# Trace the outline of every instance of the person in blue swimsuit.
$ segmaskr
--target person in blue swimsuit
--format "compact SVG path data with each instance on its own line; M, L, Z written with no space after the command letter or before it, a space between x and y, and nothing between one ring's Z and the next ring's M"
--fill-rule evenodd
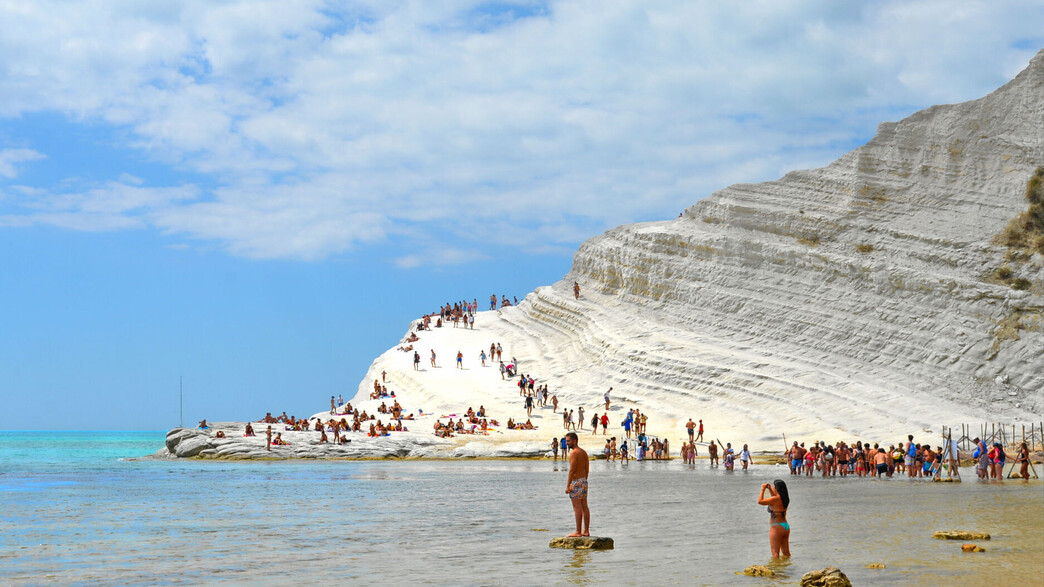
M781 480L776 479L772 484L762 484L758 499L758 504L767 506L770 517L770 530L769 534L771 554L773 558L779 558L781 553L783 557L790 558L789 546L790 526L786 519L786 513L789 506L789 495L786 484ZM765 496L767 490L770 496Z

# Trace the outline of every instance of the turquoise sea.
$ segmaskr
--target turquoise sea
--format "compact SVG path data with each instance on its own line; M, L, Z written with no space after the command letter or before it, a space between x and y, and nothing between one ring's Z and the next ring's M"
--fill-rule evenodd
M138 459L162 447L165 432L0 432L0 584L300 585L317 582L458 585L485 584L503 585L794 584L803 572L833 565L842 568L857 585L1040 585L1044 574L1044 486L1040 481L980 483L967 470L962 484L935 484L898 478L881 480L790 478L784 467L764 466L733 472L673 462L591 463L592 533L615 538L615 551L595 552L549 550L550 537L571 532L572 520L563 465L544 460L464 461L215 462ZM755 503L761 482L786 478L791 490L792 561L774 567L783 575L772 580L735 575L751 564L769 564L766 511ZM962 554L959 543L931 539L933 530L963 529L993 533L986 553ZM885 569L865 568L879 561Z

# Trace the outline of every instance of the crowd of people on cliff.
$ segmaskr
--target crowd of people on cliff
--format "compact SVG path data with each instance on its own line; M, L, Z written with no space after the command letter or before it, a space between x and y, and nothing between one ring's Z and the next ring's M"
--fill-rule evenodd
M500 425L497 420L488 418L485 407L481 405L477 412L470 406L465 414L465 418L461 418L454 414L436 419L434 426L434 434L439 437L446 438L459 434L486 434L495 427ZM443 424L440 418L448 418L447 423ZM452 419L457 418L456 424Z

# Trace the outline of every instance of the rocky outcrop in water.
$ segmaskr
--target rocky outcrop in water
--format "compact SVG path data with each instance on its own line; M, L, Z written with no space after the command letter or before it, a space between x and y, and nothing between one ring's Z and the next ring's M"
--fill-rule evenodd
M606 537L582 536L584 537L558 537L551 540L549 544L550 548L557 548L581 550L610 550L614 548L614 539Z
M369 438L357 433L351 435L353 441L342 445L318 442L318 433L310 432L280 431L287 445L273 447L267 451L264 433L251 437L243 437L243 425L235 423L213 423L209 430L177 428L168 432L165 447L153 456L157 458L195 458L232 460L255 459L345 459L412 458L539 457L544 455L546 448L532 443L510 443L493 447L480 443L461 443L428 435L412 433L397 433L391 437ZM219 430L225 433L225 438L214 437Z
M851 587L852 583L842 571L835 567L829 567L824 569L815 571L811 571L802 575L800 582L800 587Z
M987 533L980 533L964 531L938 531L933 533L932 537L937 539L954 540L991 540L991 535Z

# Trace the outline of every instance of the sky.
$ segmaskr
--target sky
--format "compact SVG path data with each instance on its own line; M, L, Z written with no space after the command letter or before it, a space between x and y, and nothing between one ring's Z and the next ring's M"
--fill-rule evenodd
M1044 45L1043 1L747 1L357 1L0 1L0 429L166 430L183 423L256 419L271 411L307 416L326 408L330 395L353 396L371 360L400 341L410 320L449 301L526 293L565 277L578 244L620 224L675 218L684 208L732 183L772 180L791 170L821 167L871 138L880 122L898 120L924 107L979 98L1013 78Z

